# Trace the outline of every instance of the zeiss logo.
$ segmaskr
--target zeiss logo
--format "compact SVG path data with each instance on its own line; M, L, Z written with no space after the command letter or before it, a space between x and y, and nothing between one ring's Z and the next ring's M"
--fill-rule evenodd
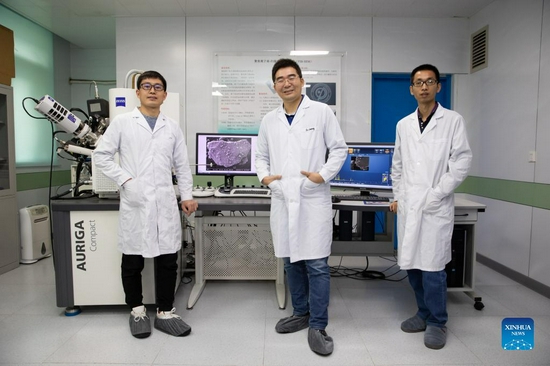
M532 350L534 347L534 321L530 318L505 318L502 322L502 348L505 350Z
M115 106L118 107L126 107L126 98L124 97L116 97L115 100Z

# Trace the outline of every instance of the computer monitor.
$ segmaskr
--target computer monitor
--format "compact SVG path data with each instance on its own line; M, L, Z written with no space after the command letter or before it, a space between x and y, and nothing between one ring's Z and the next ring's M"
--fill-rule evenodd
M360 190L362 194L368 195L377 190L392 190L391 167L394 150L394 143L347 143L348 147L348 155L340 171L330 183L332 187L354 188Z
M233 187L233 180L235 176L252 176L256 175L255 164L255 151L257 140L257 135L249 134L196 133L196 157L197 161L196 170L196 175L224 176L224 187Z

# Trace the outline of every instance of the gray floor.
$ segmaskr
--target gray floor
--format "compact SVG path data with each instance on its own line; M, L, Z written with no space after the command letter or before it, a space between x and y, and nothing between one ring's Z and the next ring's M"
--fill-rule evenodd
M177 311L193 328L191 335L183 338L175 338L156 331L147 339L133 339L128 330L128 311L123 307L85 307L80 315L67 317L63 309L56 306L54 274L52 259L48 258L31 265L24 265L0 276L0 365L293 365L550 365L550 300L478 263L477 268L476 295L482 296L485 307L482 311L474 310L472 299L463 293L450 292L448 298L449 321L447 347L436 352L423 346L423 334L404 334L399 327L401 321L415 312L414 299L407 281L395 282L377 280L361 281L348 278L333 278L329 312L330 320L327 332L335 339L335 351L330 357L320 357L310 351L307 344L307 330L292 334L280 335L273 330L278 319L292 313L290 302L285 310L278 310L273 283L266 281L209 281L193 310L185 310L191 284L180 286L176 296ZM530 351L504 351L501 346L501 321L508 317L531 317L535 324L535 349ZM383 270L392 265L387 259L370 258L370 269ZM365 268L365 258L347 258L341 263L348 267ZM340 263L340 257L334 257L330 263L334 266ZM402 278L402 272L391 278Z

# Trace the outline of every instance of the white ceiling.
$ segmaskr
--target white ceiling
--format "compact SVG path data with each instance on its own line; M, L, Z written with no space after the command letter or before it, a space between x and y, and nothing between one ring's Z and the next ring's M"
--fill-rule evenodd
M334 17L345 16L385 17L443 18L450 17L471 17L495 0L0 0L0 4L31 20L79 47L87 49L115 48L115 17L194 17L259 16L298 16Z

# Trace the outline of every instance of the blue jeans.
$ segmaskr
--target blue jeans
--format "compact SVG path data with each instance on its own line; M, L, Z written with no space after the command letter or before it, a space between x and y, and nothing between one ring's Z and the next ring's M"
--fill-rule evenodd
M447 291L446 274L445 270L433 272L424 271L416 269L411 270L407 270L409 282L414 290L418 309L417 315L421 318L425 320L427 325L439 327L444 327L448 319L447 308L446 310Z
M293 315L300 316L310 314L309 324L310 328L324 330L328 323L328 308L330 292L330 271L328 263L328 257L319 259L305 260L290 263L290 258L283 258L293 307Z

